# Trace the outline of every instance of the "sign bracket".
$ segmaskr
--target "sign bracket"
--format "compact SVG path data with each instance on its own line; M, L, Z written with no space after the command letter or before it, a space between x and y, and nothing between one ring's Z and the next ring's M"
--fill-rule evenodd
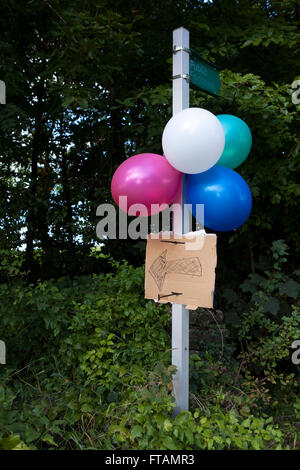
M188 82L190 82L190 75L188 74L179 74L172 77L173 81L175 79L182 78L186 80Z
M184 51L188 53L192 52L191 51L190 49L182 46L178 46L174 45L173 47L173 51L174 55L175 53L180 51Z

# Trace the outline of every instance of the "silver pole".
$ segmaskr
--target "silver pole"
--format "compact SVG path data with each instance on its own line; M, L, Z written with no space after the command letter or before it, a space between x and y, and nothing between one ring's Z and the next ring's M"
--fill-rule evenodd
M189 312L184 305L178 304L172 304L172 364L176 366L177 371L173 378L173 390L176 404L174 415L178 414L183 410L188 410L189 406ZM189 31L182 27L173 31L173 78L173 108L173 115L189 107L189 83L188 79L189 73ZM183 182L178 194L175 203L182 205L182 210L175 215L173 221L173 232L182 235L184 226L184 176Z

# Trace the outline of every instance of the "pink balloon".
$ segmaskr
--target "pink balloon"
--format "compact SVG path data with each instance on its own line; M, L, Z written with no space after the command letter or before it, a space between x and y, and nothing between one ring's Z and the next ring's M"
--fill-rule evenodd
M162 211L167 206L160 208L151 208L151 204L164 204L169 205L173 200L179 188L182 175L180 172L171 166L166 158L160 155L149 153L143 153L131 157L126 160L118 167L113 176L111 186L111 190L113 198L116 204L131 215L138 215L135 210L129 208L134 204L143 204L148 209L139 211L141 216L151 215ZM118 203L120 196L127 196L127 206Z

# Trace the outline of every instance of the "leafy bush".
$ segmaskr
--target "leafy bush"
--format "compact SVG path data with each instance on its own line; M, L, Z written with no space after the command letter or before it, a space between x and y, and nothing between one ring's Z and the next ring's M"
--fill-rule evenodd
M296 398L299 385L299 376L295 373L299 368L291 363L291 348L293 341L300 338L300 304L299 300L300 284L292 277L284 272L283 265L287 262L288 248L284 242L280 240L272 243L273 263L272 269L265 269L264 274L252 274L247 281L243 282L241 286L242 291L251 296L247 311L241 315L241 319L238 331L238 337L242 349L239 357L241 361L240 372L244 373L243 387L247 390L249 402L253 401L256 407L268 404L272 407L279 405L278 396L281 395L281 407L285 403L289 406L292 397Z
M108 434L117 447L123 449L170 449L175 450L210 449L263 449L272 448L281 449L283 441L282 432L272 423L272 419L256 418L251 415L246 419L236 413L233 409L225 413L216 405L204 413L202 409L197 409L192 413L183 412L172 420L170 413L174 404L168 391L171 387L171 379L172 367L164 372L158 368L150 377L149 383L145 386L129 392L126 401L117 404L113 403L109 406L106 412L112 423L108 430Z
M174 404L170 391L173 368L158 364L152 372L137 370L127 387L122 386L122 394L117 401L109 403L103 399L101 387L95 389L70 381L62 376L39 377L37 386L32 390L33 385L13 385L17 392L14 397L10 388L4 387L9 398L2 402L1 423L5 432L11 436L3 440L4 446L11 442L17 442L22 446L15 434L21 435L23 439L30 448L75 449L212 449L253 449L282 448L283 442L282 432L272 422L272 418L256 418L252 415L245 419L233 410L226 412L216 405L205 412L196 408L193 413L183 413L172 420L171 414ZM18 376L22 383L22 376Z
M3 448L61 449L276 449L298 446L297 430L291 417L299 416L299 403L297 399L295 366L291 366L289 358L289 345L299 332L299 313L298 299L292 297L294 306L290 305L288 298L298 289L296 284L289 290L289 277L283 273L284 252L277 260L278 249L287 249L280 243L274 245L274 268L256 278L252 276L242 284L244 307L238 313L240 320L235 329L235 343L230 335L225 335L219 343L201 343L198 354L192 354L190 362L190 412L171 418L174 405L171 381L174 369L171 365L170 307L143 300L143 268L134 268L127 264L107 260L111 265L111 273L70 279L62 278L56 281L42 281L35 285L27 285L20 280L0 285L0 303L1 307L0 328L2 338L6 341L9 367L0 369L0 421L1 425L0 444ZM281 307L277 314L265 311L269 296L275 297ZM215 332L220 336L219 324Z

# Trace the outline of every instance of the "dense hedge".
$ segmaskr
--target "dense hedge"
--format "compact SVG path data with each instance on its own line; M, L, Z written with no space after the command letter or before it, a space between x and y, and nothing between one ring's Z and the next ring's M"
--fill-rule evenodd
M220 340L217 325L215 332L216 342L199 343L197 352L190 359L191 405L188 420L185 413L172 419L173 399L171 381L174 369L171 365L170 308L143 299L143 269L105 259L111 272L107 274L40 282L35 285L27 285L21 276L0 286L0 332L7 345L7 366L1 366L0 399L0 444L4 448L113 449L240 449L299 448L299 431L296 424L300 406L297 396L297 366L291 363L291 343L300 336L299 283L283 270L287 252L287 246L282 241L273 243L273 268L244 280L239 293L223 292L229 307L224 313L227 320L224 327L231 333ZM231 302L239 306L235 312L237 320L235 325ZM198 310L199 324L204 311Z

